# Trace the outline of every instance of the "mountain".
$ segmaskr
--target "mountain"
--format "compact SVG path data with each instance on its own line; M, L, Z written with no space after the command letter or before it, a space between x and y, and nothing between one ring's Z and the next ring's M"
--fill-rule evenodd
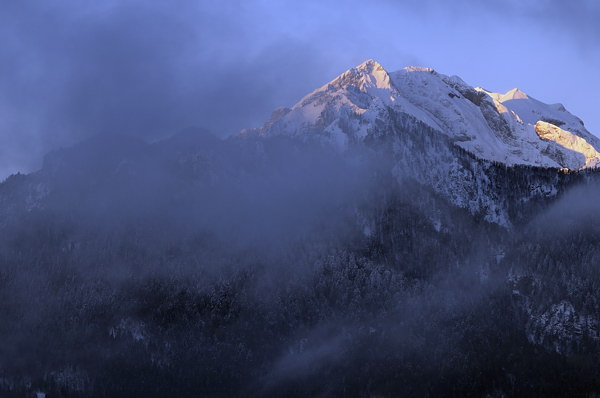
M600 170L597 166L597 139L560 105L546 105L515 89L505 94L492 93L428 69L412 67L391 74L369 60L308 95L291 108L278 108L264 125L222 140L201 129L189 128L152 144L126 135L103 134L48 154L39 172L13 175L0 184L0 396L154 397L237 396L252 397L357 396L406 397L598 396L600 392L600 205Z
M510 193L497 187L510 184L497 175L500 167L526 175L524 187L514 187L520 202L554 197L560 192L566 172L596 168L600 161L600 140L585 129L582 122L559 105L546 105L515 89L503 95L468 86L459 77L442 75L429 68L409 67L389 74L377 61L369 60L347 71L327 84L304 97L291 108L278 108L262 127L240 132L243 137L263 137L286 136L333 146L341 150L364 145L384 147L377 151L390 151L394 160L394 173L399 181L409 178L431 187L454 204L495 223L509 227L516 219L511 214L523 212L506 198ZM560 173L548 171L526 174L531 168L562 169Z
M389 124L390 118L401 119L411 117L447 137L458 146L468 151L479 159L502 163L508 165L524 165L575 170L597 166L600 161L600 140L585 129L582 121L570 113L560 104L547 105L516 89L500 94L469 86L457 76L448 77L429 68L409 67L389 74L377 61L369 60L347 71L327 84L304 97L291 108L276 109L269 121L257 130L245 130L243 134L257 134L263 136L283 134L296 136L311 135L343 148L379 133L381 124Z

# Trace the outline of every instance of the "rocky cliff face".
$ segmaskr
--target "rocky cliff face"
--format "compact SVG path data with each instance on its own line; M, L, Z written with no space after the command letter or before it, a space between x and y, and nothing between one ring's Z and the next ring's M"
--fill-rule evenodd
M509 181L497 181L497 168L516 170L527 181L517 189L522 202L553 197L562 189L565 172L597 167L600 157L600 141L584 129L582 122L559 105L545 105L515 88L504 95L469 86L459 78L442 75L429 68L411 67L390 74L377 62L370 60L354 68L306 96L291 108L278 109L261 128L242 131L241 136L290 136L301 140L334 146L342 151L364 144L390 154L394 159L393 170L399 180L410 177L432 188L456 205L497 224L509 227L512 222L510 214L514 205L505 199L510 193L498 187L511 185ZM557 172L549 178L550 172L528 172L521 166L552 169ZM551 125L550 120L562 127Z

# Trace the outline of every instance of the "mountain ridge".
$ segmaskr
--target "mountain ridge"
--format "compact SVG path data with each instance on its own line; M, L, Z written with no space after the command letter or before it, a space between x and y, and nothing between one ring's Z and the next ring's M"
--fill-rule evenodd
M15 174L0 184L0 314L0 395L10 397L33 396L194 396L208 391L217 396L397 396L399 391L408 396L592 396L600 390L597 364L600 359L600 246L599 167L570 170L485 160L463 146L473 141L466 114L479 115L478 126L511 138L512 108L516 91L501 102L453 77L441 77L433 69L408 68L391 75L373 61L306 96L294 109L278 109L262 129L221 140L200 129L189 128L155 143L119 134L103 134L47 155L41 170L27 175ZM569 132L569 120L552 122L549 117L529 127L541 143L561 141L584 148L584 140ZM435 104L442 101L466 113L454 117ZM313 116L307 124L284 124Z
M346 148L353 142L364 140L390 112L410 115L457 141L458 145L482 159L512 165L525 165L574 170L597 166L600 162L600 140L586 130L581 120L570 113L560 104L547 105L515 88L504 94L492 92L468 85L459 77L440 74L431 68L407 67L395 72L388 72L377 61L370 59L357 66L346 71L328 83L305 96L290 108L278 108L269 121L259 128L242 130L241 135L313 135L342 149ZM549 123L565 131L564 135L574 136L569 140L555 140L548 134L540 135L535 127L538 121ZM578 136L584 143L569 145Z
M459 77L440 74L431 68L409 67L390 73L374 60L367 60L305 96L290 108L278 108L261 128L241 131L240 137L272 138L282 136L333 147L342 152L357 148L371 148L382 156L392 159L392 172L400 186L409 178L431 188L454 205L495 224L510 228L523 211L523 203L540 200L549 202L560 195L567 185L565 175L585 170L594 170L600 163L600 141L585 130L582 122L559 105L547 105L514 88L505 94L494 93L470 86ZM514 196L505 186L518 185L518 199L507 200L507 195ZM510 168L513 177L504 176L502 169Z

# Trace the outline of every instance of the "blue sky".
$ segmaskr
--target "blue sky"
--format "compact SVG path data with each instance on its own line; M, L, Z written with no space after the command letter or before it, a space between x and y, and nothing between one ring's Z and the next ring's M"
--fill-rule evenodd
M140 0L108 0L103 2L83 0L26 0L1 2L0 8L0 179L11 172L36 170L47 151L71 144L96 133L117 132L155 139L191 125L202 126L223 135L261 124L275 107L287 106L349 68L371 57L391 71L409 65L431 66L441 73L461 76L467 83L502 93L516 86L539 100L550 103L560 102L584 121L589 131L600 136L600 121L596 97L600 90L600 2L589 0L488 0L455 0L292 1L258 0L149 2Z

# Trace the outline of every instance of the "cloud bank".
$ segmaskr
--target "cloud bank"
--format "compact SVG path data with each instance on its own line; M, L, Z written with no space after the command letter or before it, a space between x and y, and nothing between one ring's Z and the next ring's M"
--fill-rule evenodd
M368 58L376 58L391 70L410 64L427 64L449 74L458 74L468 79L483 80L481 69L495 78L471 83L505 88L493 65L498 64L510 82L533 78L523 71L535 69L541 88L562 71L560 61L545 62L537 57L535 44L558 48L553 56L559 60L564 43L580 52L581 59L568 60L584 73L598 63L597 48L599 4L584 0L566 3L554 0L477 2L470 0L449 3L436 0L357 2L279 2L260 0L219 3L192 0L173 3L152 3L136 0L98 2L65 0L48 3L38 0L13 1L0 5L0 178L13 172L36 170L45 152L99 133L124 133L153 140L190 125L206 127L221 136L261 124L275 107L288 105L350 67ZM561 77L569 86L556 88L557 96L565 95L567 107L585 119L592 132L600 123L591 118L596 114L575 100L583 95L578 89L595 84L574 75ZM482 62L488 58L489 36L500 32L508 38L505 42L494 42L495 50L502 58L521 45L513 36L520 36L533 58L516 70L507 59ZM543 92L538 98L551 102ZM444 53L443 48L453 51L452 55Z

